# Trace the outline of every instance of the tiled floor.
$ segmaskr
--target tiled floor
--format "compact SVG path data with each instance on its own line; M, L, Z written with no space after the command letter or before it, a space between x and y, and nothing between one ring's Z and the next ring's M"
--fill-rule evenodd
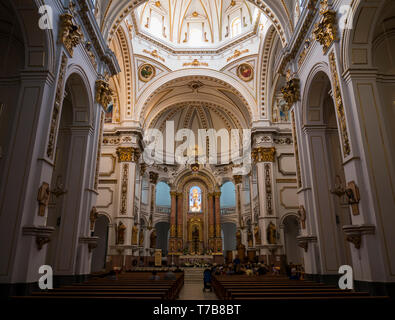
M207 290L203 293L203 274L204 268L184 268L185 275L184 282L184 286L181 291L179 296L179 300L218 300L214 292L210 292Z

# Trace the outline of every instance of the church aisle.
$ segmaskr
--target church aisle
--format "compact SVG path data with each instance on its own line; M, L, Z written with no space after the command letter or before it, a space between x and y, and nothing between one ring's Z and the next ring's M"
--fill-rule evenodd
M214 292L208 292L210 291L203 292L203 274L204 268L186 268L184 271L184 285L180 292L178 300L218 300Z

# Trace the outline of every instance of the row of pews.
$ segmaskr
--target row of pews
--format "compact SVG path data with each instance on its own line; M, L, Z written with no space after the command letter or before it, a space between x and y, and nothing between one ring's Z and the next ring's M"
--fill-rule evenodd
M120 300L174 300L178 297L179 293L183 286L184 282L184 273L175 273L176 280L165 280L165 273L158 272L160 280L150 280L151 273L147 272L130 272L132 273L119 274L116 279L107 277L94 277L83 283L76 284L65 286L51 290L45 291L35 291L30 296L20 297L12 297L15 302L25 302L33 300L46 301L60 301L65 302L75 300L87 300L94 301L106 299L115 301Z
M291 280L282 276L273 276L269 275L265 276L228 275L227 275L221 276L213 276L212 284L217 297L222 300L257 300L276 301L280 302L287 301L318 301L333 300L350 302L352 301L357 302L374 301L378 302L382 300L385 301L389 297L372 297L366 292L356 292L349 290L341 290L336 286L307 281L295 280Z

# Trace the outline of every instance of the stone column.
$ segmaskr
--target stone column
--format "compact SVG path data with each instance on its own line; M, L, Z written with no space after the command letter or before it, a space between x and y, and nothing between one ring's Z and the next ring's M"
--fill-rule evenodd
M119 208L118 214L115 218L115 226L119 227L120 223L125 227L122 239L118 238L115 243L118 252L121 252L126 257L121 259L127 268L131 267L131 261L133 253L131 246L132 246L132 233L134 222L135 196L135 183L137 171L137 164L141 153L139 149L134 147L119 147L117 151L120 174L120 179L119 194L118 198L119 202L118 208Z
M171 198L171 206L170 227L170 231L169 248L168 253L169 251L169 255L173 255L176 251L176 232L177 226L176 228L177 223L176 219L177 203L177 193L176 191L172 191L170 192Z
M276 228L276 218L274 209L273 192L274 188L273 175L273 164L275 160L275 155L276 151L275 147L258 147L252 150L252 157L256 163L257 171L258 190L259 206L260 204L259 224L261 239L261 244L267 248L268 246L278 244L276 243L269 243L267 235L267 230L271 222ZM265 253L262 249L260 255L269 254L267 249Z

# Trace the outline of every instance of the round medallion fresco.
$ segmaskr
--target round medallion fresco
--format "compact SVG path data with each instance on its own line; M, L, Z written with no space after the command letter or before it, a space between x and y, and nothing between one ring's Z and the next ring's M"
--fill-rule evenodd
M144 82L148 82L154 78L156 74L156 70L155 67L150 64L144 64L142 65L141 65L138 71L139 79Z
M240 64L237 70L237 75L238 73L239 78L246 82L247 82L251 81L254 77L254 70L252 66L250 64L246 63L241 63L243 64Z

